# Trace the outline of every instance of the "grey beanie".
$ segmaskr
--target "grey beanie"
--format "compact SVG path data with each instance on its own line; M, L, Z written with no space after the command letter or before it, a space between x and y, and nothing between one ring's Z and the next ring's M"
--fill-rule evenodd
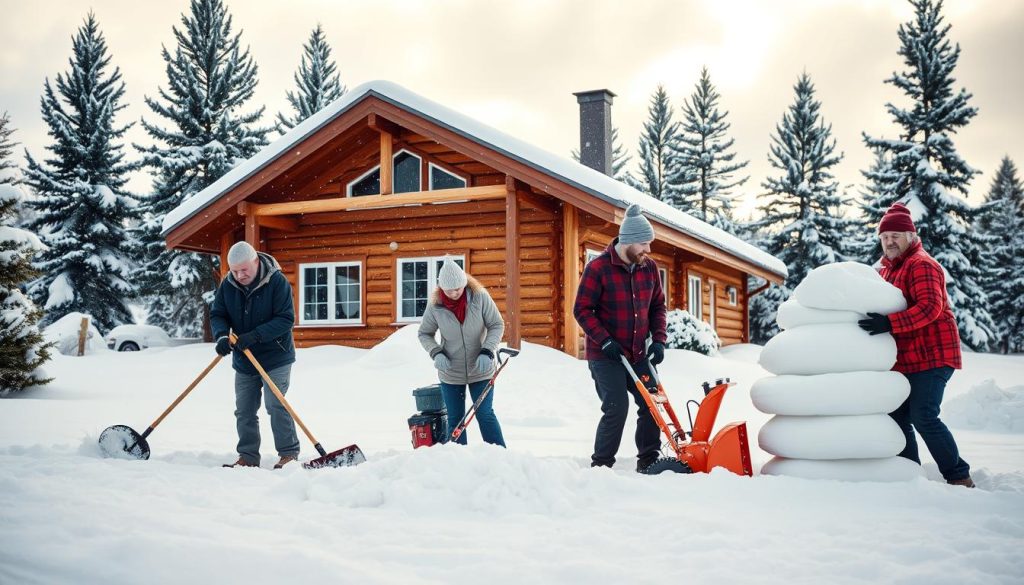
M627 208L625 217L619 229L619 243L625 245L636 243L645 243L652 242L655 238L654 231L650 223L642 214L641 207L637 204L632 204Z
M460 266L454 262L451 256L445 256L443 264L437 275L438 286L444 290L452 290L461 288L467 284L467 278L466 274Z
M257 258L257 252L247 241L239 241L232 246L228 252L227 259L229 266L237 266L241 264Z

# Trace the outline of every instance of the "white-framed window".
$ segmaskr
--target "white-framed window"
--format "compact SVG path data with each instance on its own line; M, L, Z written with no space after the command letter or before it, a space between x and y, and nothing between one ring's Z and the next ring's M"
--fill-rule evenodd
M690 275L688 278L688 310L696 319L703 319L703 314L702 309L703 305L702 292L702 277Z
M299 264L299 325L323 325L362 324L362 309L363 291L361 262L336 262L334 263L315 263Z
M717 287L715 282L709 282L709 323L715 328L716 320L716 291Z
M601 251L591 249L587 248L585 251L585 261L584 265L589 264L593 260L598 257L601 253Z
M443 255L434 257L406 258L397 260L397 309L396 313L398 322L416 322L423 316L432 292L437 288L437 274L444 261ZM461 267L465 269L465 260L463 255L452 255L453 260Z
M421 190L421 172L422 158L408 151L403 149L393 155L392 193L417 192ZM350 182L347 187L347 196L354 197L380 194L380 165L377 165Z
M668 279L668 270L659 266L658 270L663 291L663 295L665 296L667 301L667 296L668 289L667 285Z
M466 179L449 172L433 163L429 163L429 190L438 190L467 187L467 183Z
M738 292L736 286L728 286L727 289L728 301L731 306L736 306L738 303Z

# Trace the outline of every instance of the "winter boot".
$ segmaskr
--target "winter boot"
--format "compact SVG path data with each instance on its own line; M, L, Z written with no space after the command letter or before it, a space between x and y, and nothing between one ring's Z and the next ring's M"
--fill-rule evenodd
M948 484L953 485L963 486L969 488L975 488L977 484L975 484L970 476L961 479L951 480L946 481Z
M646 455L638 458L636 468L637 473L643 473L648 467L658 460L660 453L655 452L655 453Z
M221 467L229 468L242 467L259 467L259 465L246 461L243 457L239 457L235 463L229 464L225 464Z
M286 465L291 462L296 461L296 457L287 455L281 457L279 461L272 467L275 469L281 469Z

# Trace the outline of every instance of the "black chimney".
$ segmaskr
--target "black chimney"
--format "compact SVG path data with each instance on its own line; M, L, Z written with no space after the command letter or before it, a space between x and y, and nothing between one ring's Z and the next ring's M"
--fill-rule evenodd
M615 94L606 89L595 90L575 93L580 107L580 162L607 175L612 175L611 105Z

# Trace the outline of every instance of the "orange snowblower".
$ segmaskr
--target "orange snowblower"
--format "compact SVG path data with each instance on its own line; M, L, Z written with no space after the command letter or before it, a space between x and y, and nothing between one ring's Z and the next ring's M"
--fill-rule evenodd
M733 422L728 424L711 438L711 432L727 387L734 385L728 378L716 380L714 386L707 382L703 383L705 397L702 402L691 400L687 402L687 415L691 401L698 405L696 421L690 420L692 431L687 432L681 425L669 401L656 370L645 360L645 371L638 374L623 355L621 360L647 405L655 422L668 439L668 445L674 453L674 457L661 457L645 469L642 473L657 474L667 471L682 473L707 472L716 467L722 467L740 475L753 476L746 426L746 422Z

